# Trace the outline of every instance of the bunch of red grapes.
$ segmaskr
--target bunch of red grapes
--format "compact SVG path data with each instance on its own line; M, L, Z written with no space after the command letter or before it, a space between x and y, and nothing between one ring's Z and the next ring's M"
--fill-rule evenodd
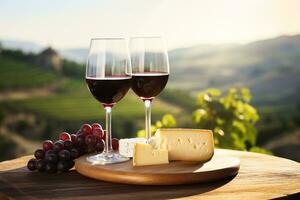
M100 124L96 123L91 125L89 124L83 124L76 134L70 134L66 132L62 132L59 136L59 140L53 143L51 140L44 140L42 149L37 149L34 154L35 158L29 160L27 164L28 169L32 171L38 170L40 172L56 173L56 172L60 173L69 171L74 165L74 160L80 156L89 153L93 153L97 152L101 153L104 149L105 145L105 132ZM118 150L118 139L114 138L112 140L112 146L114 150Z

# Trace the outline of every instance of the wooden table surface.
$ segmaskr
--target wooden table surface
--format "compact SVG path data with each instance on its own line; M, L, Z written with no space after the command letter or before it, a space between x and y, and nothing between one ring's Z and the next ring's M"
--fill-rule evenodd
M17 199L95 199L105 199L103 200L116 199L122 200L129 199L219 199L223 200L228 199L283 199L287 198L292 199L300 199L300 164L287 159L255 153L217 149L215 153L218 154L232 156L240 158L241 162L241 166L238 175L232 178L216 182L201 184L170 186L142 186L119 184L98 181L84 177L74 170L64 174L57 174L51 175L43 173L29 172L25 166L27 161L31 156L22 157L15 160L0 162L0 199L6 199L10 198Z

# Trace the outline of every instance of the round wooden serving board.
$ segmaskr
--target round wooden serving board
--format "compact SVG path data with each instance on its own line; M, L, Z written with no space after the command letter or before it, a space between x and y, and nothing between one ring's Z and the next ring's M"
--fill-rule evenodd
M172 185L187 184L205 182L209 182L233 176L237 174L240 166L240 159L217 154L208 162L203 164L178 161L174 161L169 164L137 167L132 167L132 160L126 162L106 165L93 165L87 161L87 155L81 157L76 160L75 165L76 170L81 174L90 178L111 182L128 184L147 185Z

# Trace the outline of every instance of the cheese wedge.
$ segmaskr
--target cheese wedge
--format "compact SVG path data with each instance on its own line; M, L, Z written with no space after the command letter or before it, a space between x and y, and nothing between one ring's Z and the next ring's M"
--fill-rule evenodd
M134 149L135 144L138 143L142 143L146 144L147 143L147 139L143 138L128 138L126 139L120 139L119 142L119 152L122 156L129 157L133 157Z
M158 129L155 134L154 140L158 143L155 146L162 150L167 150L168 152L169 160L195 161L204 162L208 161L212 158L214 151L214 145L213 134L211 130L193 129Z
M166 150L155 149L149 144L136 143L135 145L133 157L133 166L141 166L152 165L167 164L169 163L168 156L168 151Z

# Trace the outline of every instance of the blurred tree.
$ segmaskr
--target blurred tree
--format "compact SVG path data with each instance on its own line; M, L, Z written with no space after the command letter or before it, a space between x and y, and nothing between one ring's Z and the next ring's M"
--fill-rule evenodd
M10 58L14 60L27 62L33 64L34 62L35 55L32 53L25 53L20 50L13 50L7 49L3 49L1 54L2 54L3 58L4 57Z
M66 76L72 77L73 78L77 78L81 80L84 76L85 78L85 67L81 64L79 64L75 62L69 60L63 59L62 64L62 73Z
M16 146L18 145L8 137L4 135L0 132L0 150L1 148L0 155L0 162L4 160L11 159L12 157L16 157L17 154L20 153L20 149Z
M297 104L296 113L294 117L294 123L299 126L300 124L300 102Z
M193 121L196 125L197 128L213 129L216 147L240 150L247 150L265 153L271 153L256 146L257 131L255 127L256 122L259 120L259 116L255 108L249 104L252 97L249 89L245 88L240 89L232 88L224 95L219 89L209 89L198 94L197 101L198 109L193 114Z

